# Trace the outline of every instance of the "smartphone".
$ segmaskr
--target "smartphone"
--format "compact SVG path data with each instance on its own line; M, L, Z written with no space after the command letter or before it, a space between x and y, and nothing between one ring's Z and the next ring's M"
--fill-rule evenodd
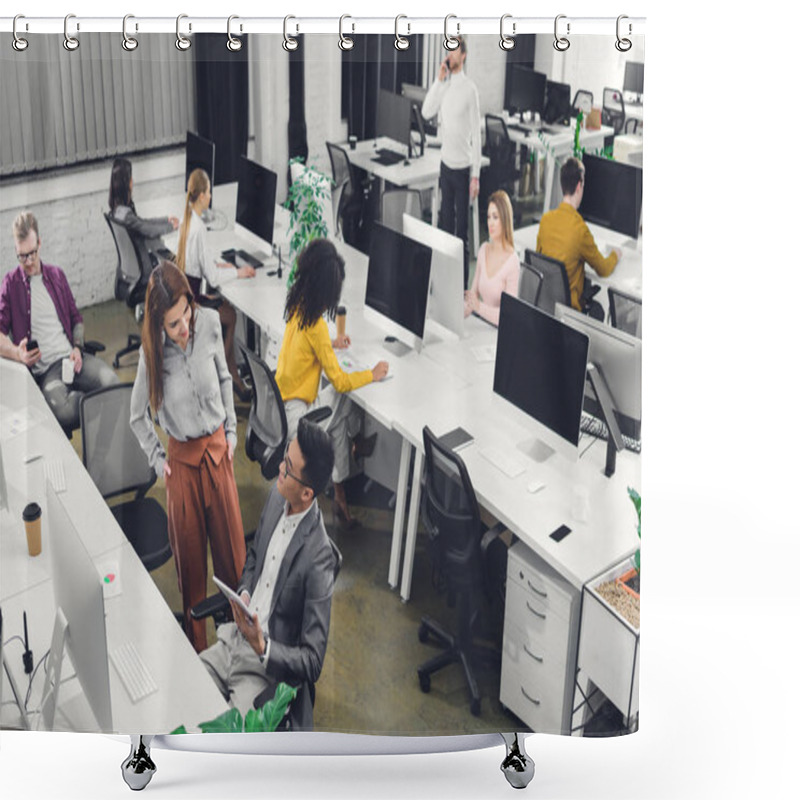
M38 341L35 339L31 339L27 342L26 347L27 351L32 351L38 348Z

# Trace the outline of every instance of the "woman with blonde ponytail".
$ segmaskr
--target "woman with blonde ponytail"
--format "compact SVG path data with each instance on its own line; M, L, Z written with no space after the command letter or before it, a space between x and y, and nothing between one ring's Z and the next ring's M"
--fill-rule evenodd
M176 264L185 274L195 298L199 297L202 280L205 279L208 287L214 289L231 280L249 278L255 275L254 269L249 266L238 268L228 262L216 262L207 242L206 229L201 217L202 213L208 209L211 201L211 185L207 174L201 169L195 169L189 176L184 214L181 223ZM243 400L250 400L250 393L238 373L234 351L235 309L224 299L218 310L222 327L226 359L233 381L234 392Z

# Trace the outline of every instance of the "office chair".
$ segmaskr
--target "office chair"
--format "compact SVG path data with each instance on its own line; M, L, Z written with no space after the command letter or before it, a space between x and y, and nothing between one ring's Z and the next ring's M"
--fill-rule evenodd
M250 371L253 393L253 399L250 410L245 441L245 451L249 459L258 463L264 478L269 481L277 476L280 463L283 458L288 436L288 427L283 400L273 373L263 360L247 348L240 344L240 349L245 359L246 368ZM304 418L312 422L318 423L330 416L333 410L324 405L307 413Z
M87 394L81 399L80 411L83 445L83 464L103 497L109 499L131 491L136 493L134 498L111 507L112 513L147 570L151 571L164 564L171 557L166 512L155 499L145 495L156 480L156 476L130 427L130 403L133 383L108 386Z
M485 139L484 154L488 156L490 160L489 166L483 169L480 182L481 194L483 200L482 207L485 207L489 197L495 190L504 189L510 197L515 197L514 186L522 173L516 167L516 146L509 136L506 124L502 117L490 114L485 114Z
M380 219L383 224L398 232L402 233L403 227L402 219L405 212L417 219L422 219L422 195L420 190L412 189L392 189L384 191L381 197Z
M640 120L634 118L630 118L625 121L624 130L625 134L635 134L639 133L642 126L642 124Z
M473 628L477 615L476 600L488 586L486 571L487 553L492 545L505 547L497 538L502 530L502 525L485 532L476 498L466 467L460 457L441 443L426 425L423 431L426 470L424 500L424 515L430 527L432 555L440 570L445 589L457 600L458 631L453 635L438 622L427 616L422 618L417 638L424 643L431 636L444 650L421 665L417 670L421 691L430 692L432 674L451 663L460 662L465 673L471 697L470 710L475 717L480 715L481 699L472 663L478 658L487 659L499 666L500 651L473 642Z
M571 296L569 282L565 267L562 262L530 249L526 249L524 261L526 265L533 267L543 276L538 299L536 306L551 315L555 313L555 304L560 303L567 306L571 306Z
M572 107L571 114L573 117L577 116L578 110L583 111L585 117L591 112L593 105L593 94L591 91L578 89L572 103Z
M620 90L606 87L603 91L603 99L601 120L603 124L613 127L613 134L617 135L622 132L625 121L625 112L623 96Z
M543 273L533 265L526 263L522 263L521 268L518 291L518 297L532 305L538 307L539 299L543 284L545 279Z
M355 244L358 240L363 208L365 201L365 192L356 179L347 151L342 147L330 142L326 142L330 160L333 180L332 197L334 216L337 228L337 234L341 231L344 241L349 244Z
M642 338L642 300L615 289L608 287L609 311L609 316L612 327L622 330L640 339Z

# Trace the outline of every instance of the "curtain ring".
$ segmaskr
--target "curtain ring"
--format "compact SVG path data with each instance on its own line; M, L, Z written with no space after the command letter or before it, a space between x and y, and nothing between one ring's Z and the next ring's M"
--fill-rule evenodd
M500 24L500 40L499 45L502 50L507 51L513 50L515 48L516 42L513 36L509 36L504 33L504 24L506 19L512 18L512 14L505 14L501 17ZM516 26L515 22L512 22L512 34L516 35Z
M351 37L343 35L343 23L345 19L353 19L350 15L345 14L340 17L339 24L339 48L343 51L348 51L353 49L354 45L354 41ZM353 33L355 29L354 23L352 26Z
M182 52L188 50L191 45L191 40L184 36L183 35L180 30L180 23L182 19L188 18L188 14L179 14L176 19L176 40L175 44L176 48ZM189 30L191 33L191 22L189 25Z
M283 48L288 52L296 51L299 45L296 39L288 35L288 21L296 19L294 16L289 15L284 18L283 31L284 40L282 44ZM296 25L296 32L298 31L298 27Z
M621 38L620 33L621 21L629 18L625 15L621 15L617 18L616 25L616 37L615 48L620 52L626 52L630 50L632 46L631 40L627 38ZM632 34L632 27L630 23L628 23L628 34Z
M570 41L565 37L559 37L558 32L558 23L560 19L566 19L566 15L560 14L555 17L554 28L554 40L553 47L559 52L565 52L570 46ZM567 35L570 31L570 23L567 21Z
M399 51L404 51L408 49L410 45L409 39L399 34L399 21L402 19L407 19L407 15L398 15L395 19L395 38L394 47ZM406 33L410 34L410 24L407 23L408 32Z
M231 35L231 21L240 18L236 15L232 15L228 17L227 26L227 32L228 40L226 45L230 52L238 52L242 47L242 40ZM240 24L240 33L243 27Z
M12 33L13 33L12 47L18 52L22 52L27 48L29 43L28 40L20 36L17 31L17 24L19 19L25 19L25 15L17 14L13 19ZM26 24L26 31L27 29L27 22Z
M445 17L444 24L444 40L443 45L446 50L451 51L457 50L460 44L457 38L448 34L448 23L451 18L456 18L456 14L449 14ZM460 35L460 22L457 22L456 27L456 34Z
M66 14L64 21L64 38L63 45L66 50L70 52L76 50L79 46L79 40L75 37L71 36L68 31L68 26L69 20L75 18L76 14ZM76 30L79 30L79 23L76 23Z
M138 47L138 40L134 37L129 36L127 32L127 21L135 16L131 14L128 14L123 17L122 32L123 38L121 44L124 50L130 52L134 50ZM138 32L138 24L136 24L135 28Z

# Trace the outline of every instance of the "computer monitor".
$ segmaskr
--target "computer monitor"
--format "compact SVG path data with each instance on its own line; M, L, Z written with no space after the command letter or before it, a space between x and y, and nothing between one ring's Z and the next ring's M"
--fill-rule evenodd
M409 349L421 350L424 333L430 282L432 249L377 222L373 226L369 255L364 317L387 333L386 345L396 355L402 355Z
M47 482L46 496L49 531L48 543L53 550L51 562L55 607L61 610L67 622L66 648L78 679L101 732L113 732L109 670L102 580L83 543L69 515L51 484Z
M586 334L589 339L588 361L600 371L607 385L614 407L614 412L621 432L632 439L639 440L641 433L642 341L635 337L561 304L556 304L554 316L576 330ZM586 412L598 418L603 417L596 394L587 380L583 407Z
M409 98L384 89L380 89L378 98L376 136L385 136L409 147L409 157L411 157L411 144L412 102Z
M585 179L583 198L579 210L584 220L605 227L636 239L638 239L642 204L642 183L643 171L641 167L592 155L584 155Z
M425 98L427 94L427 90L421 86L403 82L401 85L401 94L405 97L410 100L412 104L418 106L421 115L421 111ZM429 120L423 120L423 129L425 133L435 137L437 130L436 117Z
M208 175L212 188L215 184L215 143L187 130L186 147L185 180L185 192L188 186L189 177L194 170L198 168L203 169ZM212 196L212 202L209 206L210 209L214 201Z
M428 323L433 322L461 338L464 332L463 247L462 240L404 212L402 226L404 235L430 248L432 252L429 295L427 311ZM426 324L426 337L434 326Z
M644 68L644 63L629 61L625 63L625 68L623 90L635 94L639 99L643 94Z
M242 155L239 164L235 232L239 236L252 242L254 247L262 248L270 253L273 238L277 180L277 174Z
M544 122L548 124L555 124L570 118L571 104L571 89L569 84L547 80L545 94L545 103L543 115Z
M535 421L536 438L531 449L529 442L520 442L517 446L538 461L546 460L554 451L576 461L589 345L588 337L535 307L504 292L501 299L493 390L502 399L525 414L526 424Z
M508 110L512 113L518 113L523 122L523 113L529 111L533 114L537 113L542 114L545 106L545 92L547 81L546 75L524 66L514 64L511 70L511 82L508 100Z

